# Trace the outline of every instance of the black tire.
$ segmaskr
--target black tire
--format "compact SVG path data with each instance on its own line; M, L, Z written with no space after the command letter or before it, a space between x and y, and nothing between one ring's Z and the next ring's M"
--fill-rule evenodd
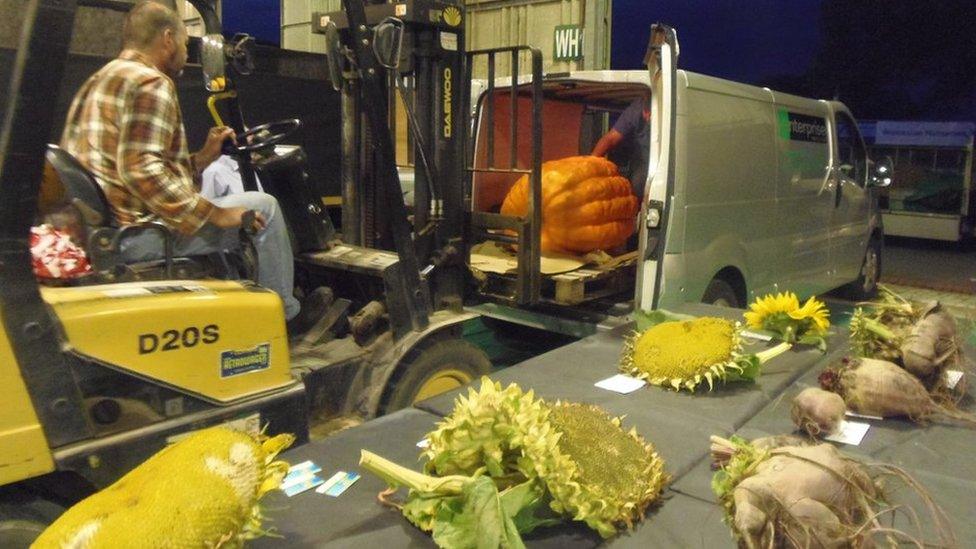
M876 297L881 274L882 262L882 240L877 237L872 237L867 246L859 275L857 279L846 286L845 292L852 301L865 301Z
M702 303L713 305L735 308L742 307L737 296L735 291L731 285L722 278L714 278L707 287L702 298Z
M464 385L492 372L492 365L485 352L477 346L460 339L447 339L435 343L421 350L408 362L402 365L393 385L389 387L384 413L388 413L411 406L417 401L434 396L430 391L437 387L443 387L442 392Z
M50 524L66 510L59 505L32 495L24 491L14 489L5 491L0 497L0 547L16 549L29 547L32 543L43 531Z

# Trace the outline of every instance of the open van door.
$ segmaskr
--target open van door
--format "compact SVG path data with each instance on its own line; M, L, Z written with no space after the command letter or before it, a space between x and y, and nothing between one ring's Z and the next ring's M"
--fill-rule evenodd
M653 24L645 60L650 76L652 94L650 123L651 127L648 179L641 202L641 210L639 218L639 259L635 297L635 308L649 310L657 307L663 284L664 265L667 231L670 218L670 205L669 198L673 193L675 174L675 154L674 147L676 120L677 62L680 53L675 30L663 24Z

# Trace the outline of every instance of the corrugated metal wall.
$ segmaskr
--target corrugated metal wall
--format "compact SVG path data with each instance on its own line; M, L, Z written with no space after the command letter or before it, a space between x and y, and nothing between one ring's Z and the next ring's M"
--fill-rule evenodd
M610 33L612 0L467 0L466 45L469 50L516 45L529 45L539 48L544 56L544 71L549 72L561 72L580 69L609 69L610 53ZM282 0L282 48L306 51L323 52L324 46L323 37L311 34L311 13L317 11L341 11L341 0ZM578 61L553 61L554 32L557 25L580 25L584 30L583 59ZM499 63L499 71L508 71L507 67Z
M544 60L543 70L548 73L587 69L602 69L609 68L610 29L612 0L467 0L466 46L469 50L518 45L532 46L541 50ZM580 25L584 30L583 59L576 61L554 61L554 30L559 25ZM502 75L510 69L502 63L497 66Z
M311 13L318 12L340 11L342 7L341 0L281 0L281 48L320 53L324 53L325 49L324 37L311 33Z

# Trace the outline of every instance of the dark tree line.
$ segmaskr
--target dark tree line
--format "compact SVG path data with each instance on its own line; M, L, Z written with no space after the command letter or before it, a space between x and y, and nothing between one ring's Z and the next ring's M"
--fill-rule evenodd
M862 119L976 120L976 3L971 0L823 0L821 22L822 46L811 66L802 76L783 76L767 78L762 84L772 88L807 96L841 99Z

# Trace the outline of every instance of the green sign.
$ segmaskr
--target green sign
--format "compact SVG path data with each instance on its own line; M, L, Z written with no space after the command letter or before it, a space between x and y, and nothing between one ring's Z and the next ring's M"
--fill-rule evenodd
M583 29L578 25L557 25L554 31L554 52L553 59L556 61L566 61L579 60L583 58Z

